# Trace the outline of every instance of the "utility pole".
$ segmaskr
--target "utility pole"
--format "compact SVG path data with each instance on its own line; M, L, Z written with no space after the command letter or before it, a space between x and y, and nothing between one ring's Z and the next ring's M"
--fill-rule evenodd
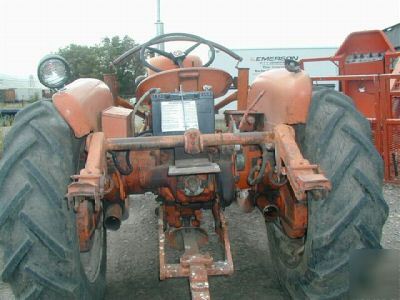
M156 23L156 35L158 36L164 34L164 24L165 23L161 22L161 13L160 0L157 0L157 19L155 25ZM164 43L160 43L158 46L159 49L161 50L165 50L165 46Z

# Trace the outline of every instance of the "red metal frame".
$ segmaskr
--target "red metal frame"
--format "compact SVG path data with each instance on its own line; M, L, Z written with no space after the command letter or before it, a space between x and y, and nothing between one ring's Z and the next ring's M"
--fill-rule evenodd
M304 70L304 63L330 61L338 67L339 76L317 77L312 78L313 82L324 81L339 81L341 91L352 98L358 110L370 121L373 133L375 147L383 158L385 166L385 182L400 183L400 177L398 173L400 166L399 159L393 159L400 155L400 63L395 60L400 58L400 52L396 52L390 42L381 30L371 30L351 33L342 44L334 56L330 57L304 59L299 62ZM394 105L395 101L398 108Z
M400 97L400 91L396 90L390 90L390 80L393 79L400 80L400 74L375 74L371 75L348 75L334 76L314 77L310 78L314 81L338 81L342 82L359 81L372 81L374 84L374 91L376 99L375 105L376 113L376 118L368 118L374 130L373 131L375 146L382 157L385 165L384 170L385 182L400 184L400 176L395 176L391 170L391 151L390 146L395 144L394 138L396 134L400 136L400 118L393 116L392 109L393 97ZM400 57L400 52L389 55L392 56ZM398 146L400 152L400 143Z

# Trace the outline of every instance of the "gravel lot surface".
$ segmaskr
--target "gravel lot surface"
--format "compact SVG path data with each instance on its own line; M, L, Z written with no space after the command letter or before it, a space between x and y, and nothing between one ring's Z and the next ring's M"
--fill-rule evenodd
M400 185L391 185L388 184L384 186L384 197L389 206L389 216L387 221L383 229L383 235L381 244L384 248L391 249L396 249L400 250Z
M158 281L158 257L157 218L154 213L156 203L144 196L133 196L129 221L125 221L118 232L109 232L108 239L109 251L108 255L107 288L106 299L190 299L190 293L187 279L170 279L162 282ZM235 203L226 209L226 216L229 223L229 232L235 269L234 275L229 277L210 277L210 288L212 299L288 299L289 297L280 286L272 268L271 259L269 255L267 236L264 223L259 212L255 210L249 214L242 213ZM382 244L384 248L391 248L400 249L400 186L385 185L384 196L390 207L390 213L389 218L384 228Z

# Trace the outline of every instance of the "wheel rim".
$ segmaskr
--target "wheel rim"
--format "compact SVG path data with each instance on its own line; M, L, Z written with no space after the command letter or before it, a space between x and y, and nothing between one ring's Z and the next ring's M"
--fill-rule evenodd
M97 278L100 272L103 256L104 246L103 248L104 238L104 227L100 221L98 227L95 231L93 238L92 236L93 242L91 249L87 252L81 252L80 255L81 264L89 282L93 283Z

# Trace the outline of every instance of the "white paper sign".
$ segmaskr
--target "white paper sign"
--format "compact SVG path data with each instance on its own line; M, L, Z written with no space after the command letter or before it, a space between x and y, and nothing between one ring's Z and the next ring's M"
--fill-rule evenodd
M197 129L199 128L198 123L196 103L192 100L186 100L182 101L165 101L161 102L161 128L162 132L183 131L193 128Z

